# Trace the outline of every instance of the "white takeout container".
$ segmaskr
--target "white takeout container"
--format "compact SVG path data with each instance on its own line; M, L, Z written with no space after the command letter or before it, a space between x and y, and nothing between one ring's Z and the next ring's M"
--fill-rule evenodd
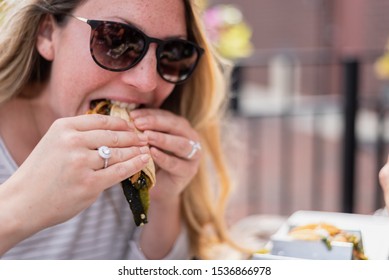
M333 212L317 211L310 211L300 210L293 213L281 227L277 231L273 236L273 239L284 238L290 229L291 224L298 226L313 223L325 223L332 224L341 229L357 230L360 232L363 242L364 253L369 260L389 260L389 217L370 215ZM294 257L286 257L279 255L271 255L272 245L272 241L269 241L264 248L268 250L270 254L254 254L253 259L269 260L272 259L290 259Z
M324 260L353 260L353 243L349 242L332 241L329 249L323 240L302 240L296 239L285 234L276 234L272 236L268 247L270 250L270 254L257 254L253 256L253 259L301 259ZM363 248L361 231L345 230L343 231L358 236L361 248Z

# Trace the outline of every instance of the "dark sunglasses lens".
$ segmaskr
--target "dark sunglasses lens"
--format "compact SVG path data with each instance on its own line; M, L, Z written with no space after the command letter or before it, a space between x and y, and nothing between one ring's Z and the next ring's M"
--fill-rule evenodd
M145 47L145 40L142 34L137 30L120 23L110 22L103 22L92 31L91 46L91 51L94 59L100 66L109 70L120 71L131 67L138 62L139 58L141 57Z
M190 76L197 64L200 54L198 48L193 44L189 42L182 40L172 40L164 43L159 53L159 58L158 69L162 77L166 80L174 83L181 82L185 80Z

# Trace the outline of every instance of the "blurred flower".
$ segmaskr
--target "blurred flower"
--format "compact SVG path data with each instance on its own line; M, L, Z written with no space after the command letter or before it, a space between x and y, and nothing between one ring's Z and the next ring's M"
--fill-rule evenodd
M374 65L375 71L378 77L382 79L388 79L389 77L389 40L388 42L385 49L386 49L383 55L380 57L378 59L375 63Z
M251 55L253 48L251 41L252 32L250 27L245 23L241 11L235 6L228 4L222 4L220 5L216 5L205 10L203 14L203 18L208 37L222 56L232 59L242 58Z

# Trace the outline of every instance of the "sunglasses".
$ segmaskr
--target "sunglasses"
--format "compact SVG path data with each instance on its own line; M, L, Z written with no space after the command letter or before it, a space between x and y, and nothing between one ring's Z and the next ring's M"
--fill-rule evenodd
M165 81L176 84L186 81L194 71L204 51L201 47L190 41L181 39L175 39L161 40L157 38L150 37L138 29L130 25L122 23L110 21L92 20L81 17L70 15L70 16L88 24L91 28L90 49L91 55L97 65L107 70L118 72L127 70L137 65L143 58L146 54L151 43L157 43L156 55L157 61L157 70L159 74Z

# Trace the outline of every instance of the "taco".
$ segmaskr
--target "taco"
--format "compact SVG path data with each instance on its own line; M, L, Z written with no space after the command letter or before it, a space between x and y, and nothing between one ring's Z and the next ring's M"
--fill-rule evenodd
M133 215L134 221L137 226L143 225L148 222L147 216L150 203L149 194L149 190L154 186L156 181L155 168L153 160L151 158L145 168L121 182L122 188L125 196L128 202ZM131 123L130 110L128 107L117 104L107 100L100 100L100 101L92 103L91 108L86 114L99 114L108 115L121 118Z

